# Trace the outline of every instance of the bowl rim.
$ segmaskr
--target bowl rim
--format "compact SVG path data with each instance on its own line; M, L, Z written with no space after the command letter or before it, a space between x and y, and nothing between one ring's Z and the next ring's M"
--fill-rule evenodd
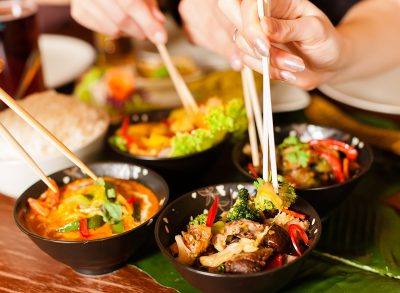
M332 188L334 188L346 185L362 177L370 168L373 162L374 158L373 152L371 147L367 142L361 141L365 144L363 146L360 150L365 150L368 159L365 168L362 168L361 172L358 173L346 181L342 183L336 183L325 186L309 188L296 188L296 190L303 191L320 191ZM250 174L242 167L237 159L241 155L241 150L244 145L249 139L246 138L236 143L232 151L232 160L235 166L239 172L248 178L253 180L257 179ZM292 127L296 125L303 125L319 127L324 129L328 129L333 130L344 135L349 135L351 139L356 137L356 136L333 127L327 127L310 123L293 123L289 124L285 124L276 126L282 128L287 128Z
M174 162L199 156L218 147L222 144L229 139L229 133L226 133L222 139L215 144L208 148L202 151L194 153L181 156L173 157L159 157L147 156L133 155L127 152L120 150L116 147L110 142L110 138L115 135L116 131L121 127L121 123L117 124L111 130L109 135L106 136L107 144L112 150L118 154L123 156L123 157L136 160L140 160L146 162L160 162L165 163L170 162ZM154 115L158 113L168 113L180 108L172 108L168 109L162 109L149 111L141 113L130 114L129 116L131 121L133 115L149 115L153 114ZM133 121L133 125L134 124L149 122L160 122L158 119L153 121Z
M223 182L225 183L214 184L203 187L198 188L184 194L168 204L163 210L156 221L154 230L156 242L163 255L170 259L173 264L178 266L183 269L185 269L198 274L209 277L224 278L242 278L257 277L268 274L274 272L282 270L300 261L305 257L309 255L319 242L322 232L322 223L319 215L311 204L310 204L304 199L299 196L296 198L304 203L314 212L317 217L315 217L315 223L318 228L318 230L311 244L302 255L289 263L284 264L280 267L268 270L255 273L242 274L226 273L213 273L201 270L181 263L176 260L168 251L163 245L160 240L159 233L163 217L167 211L173 205L190 197L192 193L204 188L204 189L221 185L225 186L230 184L237 185L241 184L245 187L252 184L248 182Z
M14 205L13 212L14 221L19 229L31 238L35 238L39 240L49 242L53 242L59 244L83 244L94 243L108 240L116 238L121 237L138 229L144 226L151 224L154 220L168 204L169 196L170 192L169 187L167 183L163 177L156 172L151 169L144 166L138 164L113 161L97 161L90 164L89 163L89 167L93 165L108 164L112 164L127 165L139 167L148 170L148 174L156 177L161 183L166 190L165 199L160 207L156 213L151 217L139 225L133 228L122 233L116 234L106 237L96 239L86 240L68 240L54 239L41 236L32 232L21 224L18 218L18 214L21 209L22 202L27 201L27 197L19 196L16 201ZM45 184L39 180L27 188L22 194L26 193L27 190L38 184ZM68 167L55 172L48 177L50 177L60 172L73 168L74 167ZM83 178L88 178L86 174ZM145 186L149 188L146 184Z

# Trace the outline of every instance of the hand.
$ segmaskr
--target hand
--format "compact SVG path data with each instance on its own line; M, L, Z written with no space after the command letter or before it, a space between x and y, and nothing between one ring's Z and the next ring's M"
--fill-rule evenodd
M306 89L314 88L331 77L340 67L340 56L344 45L340 35L324 13L307 0L271 0L271 17L267 17L260 20L258 16L256 0L219 0L219 7L238 29L236 40L237 45L242 51L244 63L257 71L262 72L260 56L267 56L269 50L270 58L270 67L271 78L286 81Z
M128 35L140 39L148 38L154 43L165 43L167 40L167 34L163 26L164 21L164 17L159 8L156 0L71 0L71 15L75 20L84 26L97 32L112 36Z
M220 55L229 60L233 69L240 70L242 66L242 63L238 48L236 46L232 38L235 28L219 10L217 0L181 0L179 7L180 14L183 21L183 28L191 42L197 45L199 45Z

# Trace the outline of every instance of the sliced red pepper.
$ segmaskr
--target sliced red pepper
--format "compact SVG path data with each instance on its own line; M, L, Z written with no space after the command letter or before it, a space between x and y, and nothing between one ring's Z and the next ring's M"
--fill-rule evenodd
M217 213L218 207L218 195L216 195L213 203L208 213L206 222L206 226L211 227L214 222Z
M276 254L275 256L269 259L266 265L265 269L268 270L273 269L279 267L281 267L283 263L283 259L282 254Z
M344 158L343 161L343 173L346 180L350 179L349 178L349 160L348 158Z
M354 160L358 157L358 153L357 149L350 145L344 142L332 139L322 139L320 140L311 140L307 143L311 146L319 146L334 150L343 152L350 161Z
M282 212L287 213L285 214L291 215L298 218L302 220L305 220L306 219L306 215L290 210L286 209L282 209Z
M133 197L132 197L128 199L127 202L129 204L133 204L135 202L135 198Z
M315 149L314 151L319 154L322 158L326 160L330 166L334 175L336 179L339 183L343 183L345 180L344 173L343 175L342 165L340 159L333 155L325 151L319 149Z
M248 163L248 168L252 175L256 178L258 178L257 172L256 171L254 167L251 163Z
M306 246L307 245L308 246L310 242L310 241L306 233L305 232L299 225L295 224L290 224L288 228L288 231L293 245L295 249L299 256L303 255L302 254L300 250L297 236L297 232L299 234Z
M130 122L130 120L129 116L125 116L122 123L121 130L121 135L124 136L128 135L128 130Z
M82 236L86 238L90 236L88 228L87 219L81 219L79 222L79 230Z

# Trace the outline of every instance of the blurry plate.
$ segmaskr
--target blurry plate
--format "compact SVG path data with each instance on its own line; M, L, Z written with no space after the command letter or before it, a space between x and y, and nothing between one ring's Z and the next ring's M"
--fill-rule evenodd
M400 113L400 68L396 68L379 75L369 78L343 83L330 85L328 84L320 86L319 89L323 93L333 99L347 105L364 110L381 113L399 115Z
M66 84L75 80L89 68L94 62L96 55L94 48L86 42L76 38L59 35L45 34L40 36L39 40L45 84L47 88L55 88Z
M286 112L300 110L305 108L309 105L310 101L310 95L305 91L299 88L280 82L271 82L271 89L272 107L273 113Z

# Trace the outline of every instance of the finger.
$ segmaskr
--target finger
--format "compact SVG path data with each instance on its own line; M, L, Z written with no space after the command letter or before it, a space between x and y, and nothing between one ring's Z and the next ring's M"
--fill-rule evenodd
M254 58L261 58L261 56L249 45L247 41L242 35L239 31L238 33L237 31L235 39L236 38L235 42L238 48L242 53L243 54L251 56Z
M298 18L302 16L313 15L321 15L321 11L313 4L307 0L270 0L270 8L271 16L276 18L283 19L294 19Z
M139 26L146 36L148 38L154 43L166 43L167 39L167 35L165 30L161 23L155 18L151 12L149 7L144 1L140 0L130 1L132 0L117 0L123 8L134 20Z
M243 0L241 4L241 12L243 29L241 31L247 41L251 47L255 48L260 55L264 56L268 56L268 52L270 45L268 40L264 33L260 24L260 20L258 16L257 7L257 1L251 0Z
M104 15L101 9L97 6L87 1L76 3L80 0L75 0L72 4L71 14L74 19L81 24L86 27L94 31L102 33L108 35L113 36L117 36L120 32L117 26L109 19L107 15Z
M278 48L272 47L271 46L270 53L270 58L271 66L272 66L281 70L287 71L295 73L296 72L300 72L305 70L305 65L303 60L299 57L283 50Z
M310 40L321 40L325 38L326 33L326 29L324 24L319 17L310 16L306 16L293 20L286 20L271 18L265 18L261 21L261 25L264 31L272 42L282 43L297 42L304 42Z
M121 31L126 35L135 37L137 39L141 40L145 40L146 38L145 34L144 33L138 25L131 17L127 16L122 23L120 29L121 27Z
M240 0L219 0L218 3L219 10L220 10L233 25L240 30L242 30L242 20L240 4Z
M158 4L156 0L148 0L148 4L151 12L156 19L161 23L163 23L165 22L165 18L164 14L160 11Z

